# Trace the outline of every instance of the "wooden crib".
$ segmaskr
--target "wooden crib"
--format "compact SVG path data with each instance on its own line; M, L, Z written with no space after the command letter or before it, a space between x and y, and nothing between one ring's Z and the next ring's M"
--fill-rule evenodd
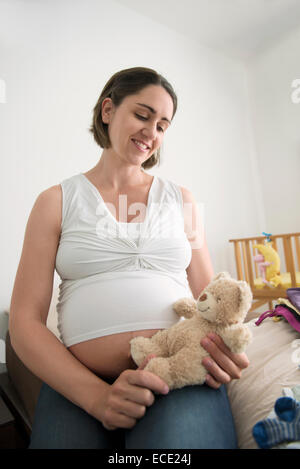
M259 236L248 238L232 239L228 240L234 244L234 249L237 273L238 279L247 281L251 288L253 295L253 303L250 311L254 311L256 308L268 303L269 309L273 309L272 301L282 298L286 298L286 289L293 287L300 287L300 233L291 233L287 234L270 235L269 239L272 241L273 248L278 252L280 259L280 271L281 283L276 287L270 287L264 283L260 275L258 266L253 257L257 254L257 250L253 246L256 244L266 244L266 236Z

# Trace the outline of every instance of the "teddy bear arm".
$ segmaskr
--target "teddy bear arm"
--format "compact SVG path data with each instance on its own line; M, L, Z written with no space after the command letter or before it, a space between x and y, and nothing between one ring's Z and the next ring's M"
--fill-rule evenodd
M187 318L192 318L196 311L196 301L192 298L182 298L174 303L173 306L173 310L178 314L176 315L181 316Z
M220 335L224 342L233 353L242 353L250 343L252 339L252 334L249 328L245 324L241 324L241 325L228 328L223 331Z

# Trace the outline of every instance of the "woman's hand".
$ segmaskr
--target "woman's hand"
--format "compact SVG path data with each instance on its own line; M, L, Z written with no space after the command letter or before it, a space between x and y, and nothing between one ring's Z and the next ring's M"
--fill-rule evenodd
M235 379L239 379L241 376L242 370L249 366L249 361L245 353L237 354L232 353L222 340L221 337L216 334L209 334L201 340L202 347L208 352L210 356L203 359L202 364L207 369L208 373L206 381L207 385L217 390L222 384L226 384Z
M144 369L149 360L155 356L150 354L138 369L134 370L129 369L122 372L112 385L108 386L101 404L103 410L101 418L104 427L109 430L114 430L117 428L130 428L134 427L138 419L142 418L146 412L146 408L153 404L155 399L154 392L161 394L167 394L169 391L168 387L164 381L154 374Z

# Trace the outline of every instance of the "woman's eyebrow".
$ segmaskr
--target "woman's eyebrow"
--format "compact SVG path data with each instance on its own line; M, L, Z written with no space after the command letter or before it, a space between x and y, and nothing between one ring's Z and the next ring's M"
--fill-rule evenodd
M148 105L140 103L136 103L136 104L144 107L151 111L153 114L157 114L157 113L153 108ZM171 124L170 120L165 117L163 117L162 120L164 120L168 122L170 124Z

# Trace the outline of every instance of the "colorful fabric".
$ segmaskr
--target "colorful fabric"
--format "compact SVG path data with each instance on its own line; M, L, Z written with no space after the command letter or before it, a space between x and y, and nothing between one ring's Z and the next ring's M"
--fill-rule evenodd
M275 414L275 418L267 418L256 423L256 424L253 428L253 436L259 447L264 449L268 449L284 442L295 442L297 448L300 438L300 403L291 397L280 397L276 402L274 408Z
M300 288L288 288L286 292L289 299L294 306L299 310L300 310ZM299 313L300 315L300 312Z
M285 318L289 323L296 331L300 332L300 315L298 314L291 308L286 305L279 304L275 306L274 310L269 310L261 314L257 321L254 323L258 326L262 321L268 317L275 317L280 316Z
M299 321L300 319L300 312L297 308L289 299L283 298L278 298L277 302L279 303L277 304L284 304L286 306L298 315L299 315Z

